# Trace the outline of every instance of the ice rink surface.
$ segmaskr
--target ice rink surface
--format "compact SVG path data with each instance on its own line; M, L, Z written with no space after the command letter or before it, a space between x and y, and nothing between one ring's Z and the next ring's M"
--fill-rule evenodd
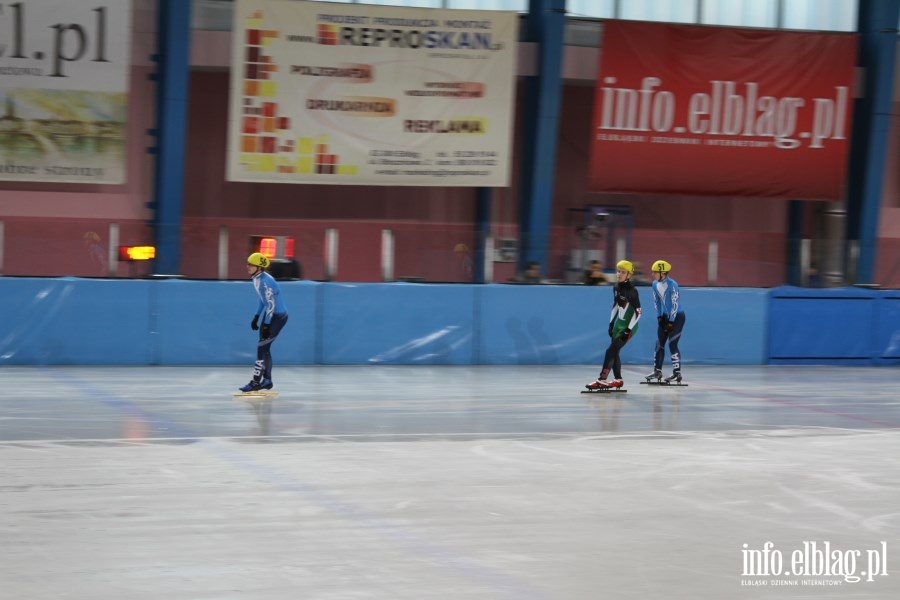
M900 404L895 367L685 367L686 388L639 386L647 367L625 366L626 394L580 394L599 369L593 366L359 367L275 367L277 400L234 399L231 392L249 379L249 367L0 367L0 599L65 599L518 600L802 598L900 599Z

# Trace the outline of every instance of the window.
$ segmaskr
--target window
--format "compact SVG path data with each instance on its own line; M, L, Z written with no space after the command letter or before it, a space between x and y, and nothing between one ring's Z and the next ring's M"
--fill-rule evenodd
M701 23L711 25L757 27L773 28L778 26L778 7L775 0L704 0L702 6Z

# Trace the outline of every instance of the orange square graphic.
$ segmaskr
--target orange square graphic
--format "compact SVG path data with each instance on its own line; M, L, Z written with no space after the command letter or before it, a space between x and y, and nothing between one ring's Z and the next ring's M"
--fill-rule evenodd
M273 102L265 102L262 104L263 110L263 115L267 117L274 117L276 114L276 110L277 104Z
M241 151L247 153L253 153L257 152L257 137L255 136L246 135L241 137Z
M337 30L335 26L326 24L318 24L317 31L318 43L324 45L337 45Z
M260 118L255 116L245 116L243 119L243 125L242 132L248 134L256 134L260 132Z
M258 96L258 81L254 80L244 80L244 96Z
M267 133L271 133L275 131L275 119L271 117L264 117L263 122L263 131Z
M261 137L262 147L261 152L270 154L275 153L276 143L276 138L267 136Z

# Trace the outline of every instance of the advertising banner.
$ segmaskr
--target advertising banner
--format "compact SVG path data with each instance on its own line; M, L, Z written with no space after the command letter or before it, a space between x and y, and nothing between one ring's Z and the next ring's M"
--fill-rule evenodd
M125 183L125 135L130 67L131 0L29 0L25 2L0 3L0 180L105 184Z
M855 34L809 32L682 25L614 20L605 22L593 115L589 189L594 192L609 192L760 197L833 200L842 199L846 175L857 39Z
M229 122L228 179L234 181L259 181L288 183L498 187L509 185L514 107L518 13L511 12L424 9L284 0L237 0L235 10Z

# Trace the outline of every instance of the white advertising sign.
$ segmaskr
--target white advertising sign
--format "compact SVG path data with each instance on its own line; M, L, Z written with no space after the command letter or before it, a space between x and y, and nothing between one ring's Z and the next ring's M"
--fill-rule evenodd
M230 105L228 176L229 180L327 184L502 187L509 185L514 107L518 14L513 12L424 9L283 0L238 0L235 7Z
M125 133L130 67L131 0L29 0L16 2L0 2L0 180L117 184L125 182Z

